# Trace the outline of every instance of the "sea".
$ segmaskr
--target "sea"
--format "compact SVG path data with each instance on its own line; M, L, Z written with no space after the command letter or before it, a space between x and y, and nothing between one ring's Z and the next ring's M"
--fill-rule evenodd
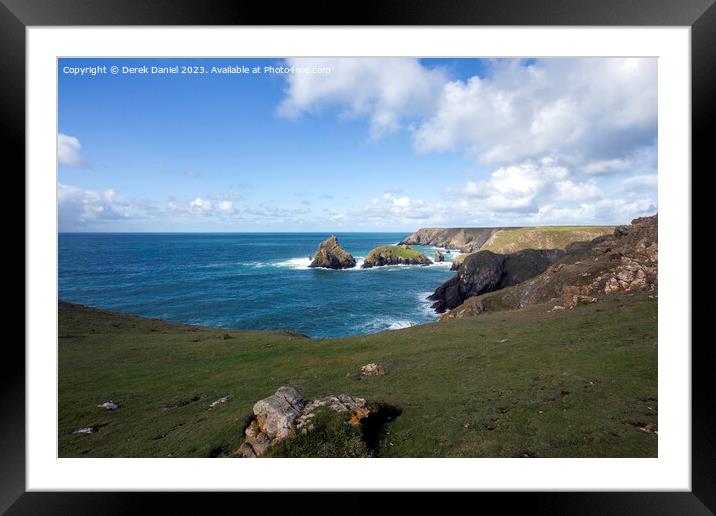
M229 329L260 330L288 330L319 338L363 335L431 322L438 318L426 297L455 273L450 271L451 261L458 253L445 254L446 261L428 266L400 265L360 269L364 258L374 247L395 244L407 237L407 233L337 233L339 244L357 259L357 268L341 270L312 269L307 266L319 243L331 235L323 233L59 233L58 238L58 286L60 299L89 306L175 322ZM433 259L435 247L411 246Z

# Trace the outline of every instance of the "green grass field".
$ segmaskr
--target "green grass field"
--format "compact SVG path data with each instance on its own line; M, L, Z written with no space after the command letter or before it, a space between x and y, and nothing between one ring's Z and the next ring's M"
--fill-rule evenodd
M503 254L510 253L529 248L534 249L564 249L569 243L580 241L588 241L602 235L613 234L614 226L542 226L537 227L506 229L498 231L481 249Z
M64 457L216 457L231 455L242 443L242 430L256 400L272 394L281 385L295 386L307 399L342 393L397 405L403 413L384 428L376 457L656 457L658 434L642 431L638 426L657 422L657 302L644 293L622 293L568 312L549 312L544 304L513 312L489 313L479 317L435 323L355 338L313 340L288 332L244 332L192 327L100 311L64 303L59 306L59 456ZM360 366L375 361L386 367L386 375L359 380L353 376ZM117 412L105 412L96 406L110 399L121 402ZM87 435L72 434L75 428L98 424L99 432ZM211 402L227 394L231 400L210 410ZM314 449L299 443L290 451Z

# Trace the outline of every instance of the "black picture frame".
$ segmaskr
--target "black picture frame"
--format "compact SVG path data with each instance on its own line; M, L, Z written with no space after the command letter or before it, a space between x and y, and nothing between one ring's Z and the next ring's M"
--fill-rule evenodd
M494 0L490 2L475 0L366 0L351 5L337 2L287 3L193 0L0 0L0 67L1 75L0 127L7 154L14 156L18 167L25 167L25 31L28 26L139 25L432 25L691 26L692 55L692 170L714 168L708 153L716 117L716 58L716 0ZM531 512L554 514L712 514L716 509L716 414L711 396L714 392L709 370L714 361L713 346L709 338L692 346L692 492L657 492L480 494L482 501L498 502L502 511L528 504ZM25 351L18 345L6 341L0 368L3 408L0 420L0 510L12 514L126 514L147 508L147 503L159 503L165 512L184 513L207 510L206 501L181 493L25 493ZM354 493L355 503L344 504L344 509L380 506L384 509L403 501L374 501L374 495ZM271 495L273 501L295 503L295 496ZM245 501L261 497L244 495L241 508L246 511ZM220 501L236 495L218 494ZM691 341L670 344L689 346Z

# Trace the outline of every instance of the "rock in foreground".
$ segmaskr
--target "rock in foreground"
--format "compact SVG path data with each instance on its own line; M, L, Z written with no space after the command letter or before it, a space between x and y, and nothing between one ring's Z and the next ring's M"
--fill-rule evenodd
M371 251L365 259L362 268L370 268L379 266L394 265L429 265L433 263L423 254L413 249L406 245L401 245L397 246L385 246L376 248Z
M313 429L312 421L318 408L323 407L335 412L351 412L350 424L359 424L364 419L372 415L378 409L367 403L365 399L352 397L345 394L334 395L310 401L304 399L295 388L283 386L278 389L275 394L257 402L253 407L254 418L245 431L245 441L236 452L235 457L253 458L262 456L272 447L287 438L296 431L309 432Z
M321 242L317 250L309 267L314 268L318 267L334 269L343 269L355 267L356 263L354 257L339 246L336 236L334 235L326 240Z

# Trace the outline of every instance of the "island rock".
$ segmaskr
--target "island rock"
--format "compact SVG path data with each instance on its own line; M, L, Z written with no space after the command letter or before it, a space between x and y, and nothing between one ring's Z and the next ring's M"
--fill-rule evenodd
M441 251L440 250L436 250L434 256L434 260L436 263L440 262L444 262L444 258L445 259Z
M397 246L385 246L376 248L371 251L365 259L362 268L370 268L378 266L395 265L428 265L432 264L431 260L427 258L424 254L417 251L406 245L401 245Z
M318 267L334 269L341 269L352 268L356 266L356 262L353 256L339 246L336 236L332 236L326 240L321 242L315 254L309 267L314 268Z

